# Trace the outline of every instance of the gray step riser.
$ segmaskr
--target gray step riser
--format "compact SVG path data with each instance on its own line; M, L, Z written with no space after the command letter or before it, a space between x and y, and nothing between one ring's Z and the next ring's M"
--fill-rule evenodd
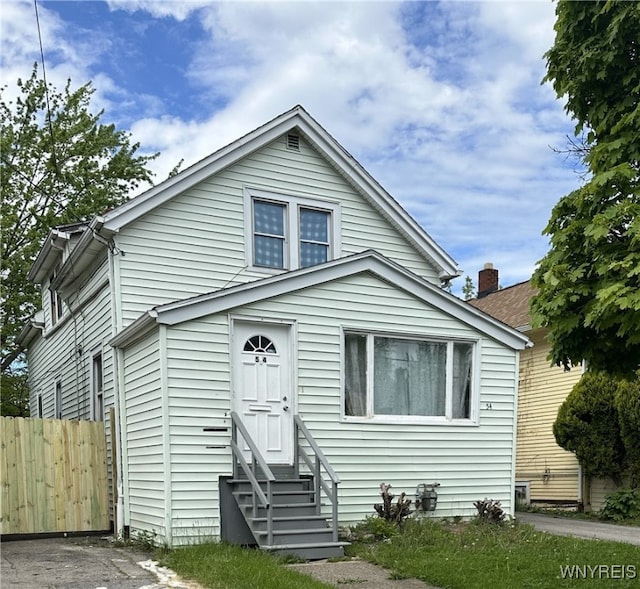
M301 504L297 505L284 505L279 507L274 504L273 511L273 517L299 516L316 515L316 510L315 505ZM253 510L251 505L240 505L241 510L246 519L254 517ZM255 517L262 518L267 517L267 508L259 507L256 512Z
M332 531L328 529L320 531L311 531L300 533L288 533L285 531L281 531L277 534L273 534L272 545L312 544L317 543L329 543L333 541ZM268 544L268 536L267 532L255 532L256 539L258 540L258 544L262 546Z
M339 547L329 546L330 547L306 548L296 548L276 549L270 550L275 554L296 556L302 559L309 560L317 560L340 557L344 557L344 549L340 545Z
M282 495L272 494L272 505L304 504L314 503L314 497L311 493L291 494L287 493ZM234 490L234 495L237 501L240 506L249 505L253 505L253 500L250 493L244 494L237 494ZM260 504L259 500L256 501Z
M277 531L291 529L329 529L326 519L299 519L301 520L287 521L273 521L273 529ZM247 522L253 531L267 531L267 521L256 521L248 517Z
M277 481L271 483L272 492L304 491L313 491L312 485L307 481ZM246 492L252 492L253 489L251 483L247 482L238 482L237 481L233 482L233 491ZM260 483L260 487L266 494L267 488L267 483Z

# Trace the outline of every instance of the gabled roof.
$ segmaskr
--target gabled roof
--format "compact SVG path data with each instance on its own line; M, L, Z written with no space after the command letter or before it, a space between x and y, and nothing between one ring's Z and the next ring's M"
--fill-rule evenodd
M370 174L301 106L296 106L246 135L126 203L105 214L100 220L102 224L99 233L107 239L123 227L212 175L230 166L286 133L297 132L327 159L338 172L349 182L394 226L410 241L415 248L433 264L438 271L441 279L446 280L460 274L456 263ZM86 244L80 243L78 247Z
M526 281L506 288L495 291L481 298L468 301L469 304L479 309L512 327L521 331L531 331L531 324L529 306L531 298L536 294L538 290L532 286L531 281Z
M115 347L124 347L137 339L158 324L173 325L297 291L361 273L369 273L390 284L411 294L424 302L457 319L484 334L514 349L524 349L530 342L526 336L469 305L453 295L426 281L375 251L370 250L315 266L297 270L155 307L140 317L112 339L110 344Z
M58 226L50 230L31 268L27 278L31 281L37 284L41 284L48 276L60 257L62 252L73 235L85 231L88 223L84 222Z

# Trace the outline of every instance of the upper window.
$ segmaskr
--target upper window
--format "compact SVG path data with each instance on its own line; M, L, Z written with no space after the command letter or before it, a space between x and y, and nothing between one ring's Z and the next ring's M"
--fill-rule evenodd
M400 338L361 333L346 333L344 341L345 354L344 395L344 413L346 417L380 417L408 419L414 421L428 420L443 421L472 419L474 343L470 342Z
M339 237L339 206L334 203L327 203L304 198L272 194L250 189L247 193L246 205L249 214L247 220L247 243L248 263L251 267L278 270L287 270L308 267L326 262L338 256L340 248Z
M104 421L104 408L103 365L103 360L102 353L98 353L92 357L92 419L96 421Z
M52 326L55 325L62 316L63 312L63 305L62 300L59 293L53 289L49 288L50 299L51 317L51 322ZM50 278L50 284L54 281L55 275L55 271Z

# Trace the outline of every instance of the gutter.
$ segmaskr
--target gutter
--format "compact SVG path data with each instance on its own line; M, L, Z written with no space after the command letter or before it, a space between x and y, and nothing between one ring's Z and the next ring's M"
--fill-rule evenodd
M153 328L157 323L158 313L155 308L146 312L129 325L117 335L112 338L106 343L115 348L124 348L133 341L143 336Z
M61 267L49 288L57 290L71 278L78 276L88 265L93 258L90 254L90 247L95 240L102 244L106 248L108 245L108 240L112 235L104 236L100 234L105 222L103 216L97 216L92 219L87 228L67 259Z

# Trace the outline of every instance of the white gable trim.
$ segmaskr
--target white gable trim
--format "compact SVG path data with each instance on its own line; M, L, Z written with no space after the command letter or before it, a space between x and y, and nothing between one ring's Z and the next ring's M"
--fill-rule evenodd
M321 153L325 156L342 175L367 198L376 209L410 241L417 250L438 268L441 279L445 280L460 275L457 264L360 164L299 105L176 175L108 213L104 217L104 230L113 233L193 186L268 144L287 132L296 129Z
M426 303L461 321L480 332L514 349L523 349L531 344L526 336L476 309L447 292L427 282L386 258L377 252L370 250L365 252L309 268L289 272L157 307L146 313L111 340L110 344L117 347L126 346L151 328L155 324L172 325L226 311L259 301L283 295L364 272L368 272L396 287L406 291Z

